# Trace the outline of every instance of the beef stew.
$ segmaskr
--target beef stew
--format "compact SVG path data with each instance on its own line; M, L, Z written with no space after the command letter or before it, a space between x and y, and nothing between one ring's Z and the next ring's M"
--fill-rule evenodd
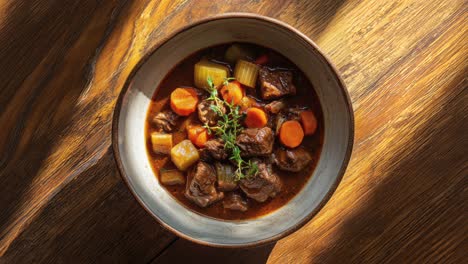
M319 158L323 142L323 119L320 104L311 84L297 66L273 50L260 46L244 43L233 43L220 45L199 51L180 62L163 80L153 96L146 118L146 138L148 155L153 170L161 183L173 197L190 209L207 216L227 220L236 220L257 217L273 211L284 205L298 193L311 176Z

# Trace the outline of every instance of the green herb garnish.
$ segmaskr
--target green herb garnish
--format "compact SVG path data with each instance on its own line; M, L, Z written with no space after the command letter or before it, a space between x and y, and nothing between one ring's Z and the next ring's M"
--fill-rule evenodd
M216 112L220 118L216 126L210 127L207 123L204 126L210 134L213 133L221 138L225 143L224 148L230 155L229 159L233 161L236 165L235 177L237 181L244 178L254 176L258 173L258 166L250 161L246 162L240 155L240 149L235 143L237 137L242 130L241 121L245 116L239 111L239 107L225 101L219 98L217 90L213 83L211 77L207 77L207 81L209 88L210 95L208 99L216 102L210 106L212 110ZM225 85L236 78L226 78L223 84ZM226 108L227 112L223 114L222 107Z
M226 85L230 82L235 80L235 78L233 77L227 77L229 78L225 78L223 84L224 85Z

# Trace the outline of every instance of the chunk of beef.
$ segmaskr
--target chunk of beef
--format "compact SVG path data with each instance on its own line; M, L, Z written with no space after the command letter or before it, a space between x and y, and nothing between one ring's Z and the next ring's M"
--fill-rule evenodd
M259 71L259 77L261 88L260 90L262 98L267 100L279 98L286 95L296 95L296 88L292 81L293 76L291 71L270 71L267 67L262 67Z
M217 162L216 161L215 166L218 182L218 190L223 191L231 191L237 188L238 185L235 178L235 170L233 166L230 164Z
M200 161L201 159L202 161L210 163L213 162L213 158L210 153L208 149L204 148L200 149L199 150Z
M276 127L277 115L270 115L268 118L268 120L266 126L271 128L274 133L275 133Z
M170 110L164 110L166 111L159 112L152 120L154 125L160 130L162 130L166 132L172 132L174 128L179 117L177 114Z
M205 207L225 197L223 192L218 192L216 188L215 189L216 177L215 170L208 164L204 162L200 161L189 171L185 193L186 197L201 207Z
M202 160L208 161L219 160L223 160L227 159L228 155L228 154L224 149L224 141L220 139L211 139L206 142L204 148L200 150L200 155Z
M240 187L247 196L259 202L265 202L269 197L273 198L281 191L282 183L278 175L273 172L271 164L268 164L262 161L256 159L252 162L258 166L258 172L256 176L245 178L240 181Z
M199 103L197 107L199 120L203 123L212 126L216 125L217 121L219 120L219 116L217 112L210 107L216 103L212 100L205 99ZM224 114L226 111L225 107L222 104L220 107L222 113Z
M274 157L274 161L277 166L282 170L294 172L298 172L304 169L312 160L312 156L308 151L303 148L298 148L294 149L279 149L275 151Z
M273 114L277 114L281 111L286 107L286 104L284 100L275 100L277 101L273 101L266 105L265 108L267 111Z
M223 206L225 209L241 211L244 212L248 210L248 204L246 200L242 198L239 194L233 193L229 193L223 201Z
M241 151L241 156L245 157L258 156L262 156L271 154L273 148L274 138L273 131L268 127L261 128L249 128L245 129L237 136L236 143L239 147Z
M302 108L294 107L292 108L284 109L278 114L276 116L274 120L274 124L271 126L275 128L275 133L278 134L280 129L283 122L290 120L295 120L300 122L300 114L303 110Z

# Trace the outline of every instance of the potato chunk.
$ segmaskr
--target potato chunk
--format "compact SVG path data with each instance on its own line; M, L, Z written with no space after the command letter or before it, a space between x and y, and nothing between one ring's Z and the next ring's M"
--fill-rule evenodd
M172 134L153 132L152 134L151 132L151 137L152 147L154 152L160 154L169 154L173 145Z
M178 169L182 171L186 171L189 167L199 160L199 155L198 151L194 145L192 144L190 140L183 140L178 144L174 146L171 150L171 159Z
M248 87L255 88L258 74L259 68L256 64L243 60L238 60L234 70L234 76L238 82Z
M182 172L178 170L173 170L161 169L160 172L160 179L162 184L167 185L174 185L185 184L185 178Z
M210 76L215 86L219 86L224 82L225 78L229 77L229 70L226 66L209 61L203 60L195 64L194 71L194 82L196 87L203 89L208 90L209 88L207 81L208 76L209 78Z

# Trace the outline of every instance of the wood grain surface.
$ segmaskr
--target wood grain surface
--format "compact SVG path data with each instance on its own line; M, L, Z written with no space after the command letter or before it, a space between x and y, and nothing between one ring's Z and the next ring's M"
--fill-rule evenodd
M436 0L381 1L365 0L257 1L253 0L211 1L52 0L5 0L0 2L0 211L0 263L86 263L90 262L137 263L219 262L228 263L460 263L468 261L467 188L468 164L467 19L468 3L463 0L440 1ZM158 225L138 204L120 179L111 150L111 119L117 97L129 72L147 50L173 31L191 22L217 14L232 11L253 12L279 19L296 27L316 42L338 67L348 87L355 111L356 131L354 151L346 174L336 193L316 217L300 230L274 244L252 249L215 249L196 245L178 238Z

